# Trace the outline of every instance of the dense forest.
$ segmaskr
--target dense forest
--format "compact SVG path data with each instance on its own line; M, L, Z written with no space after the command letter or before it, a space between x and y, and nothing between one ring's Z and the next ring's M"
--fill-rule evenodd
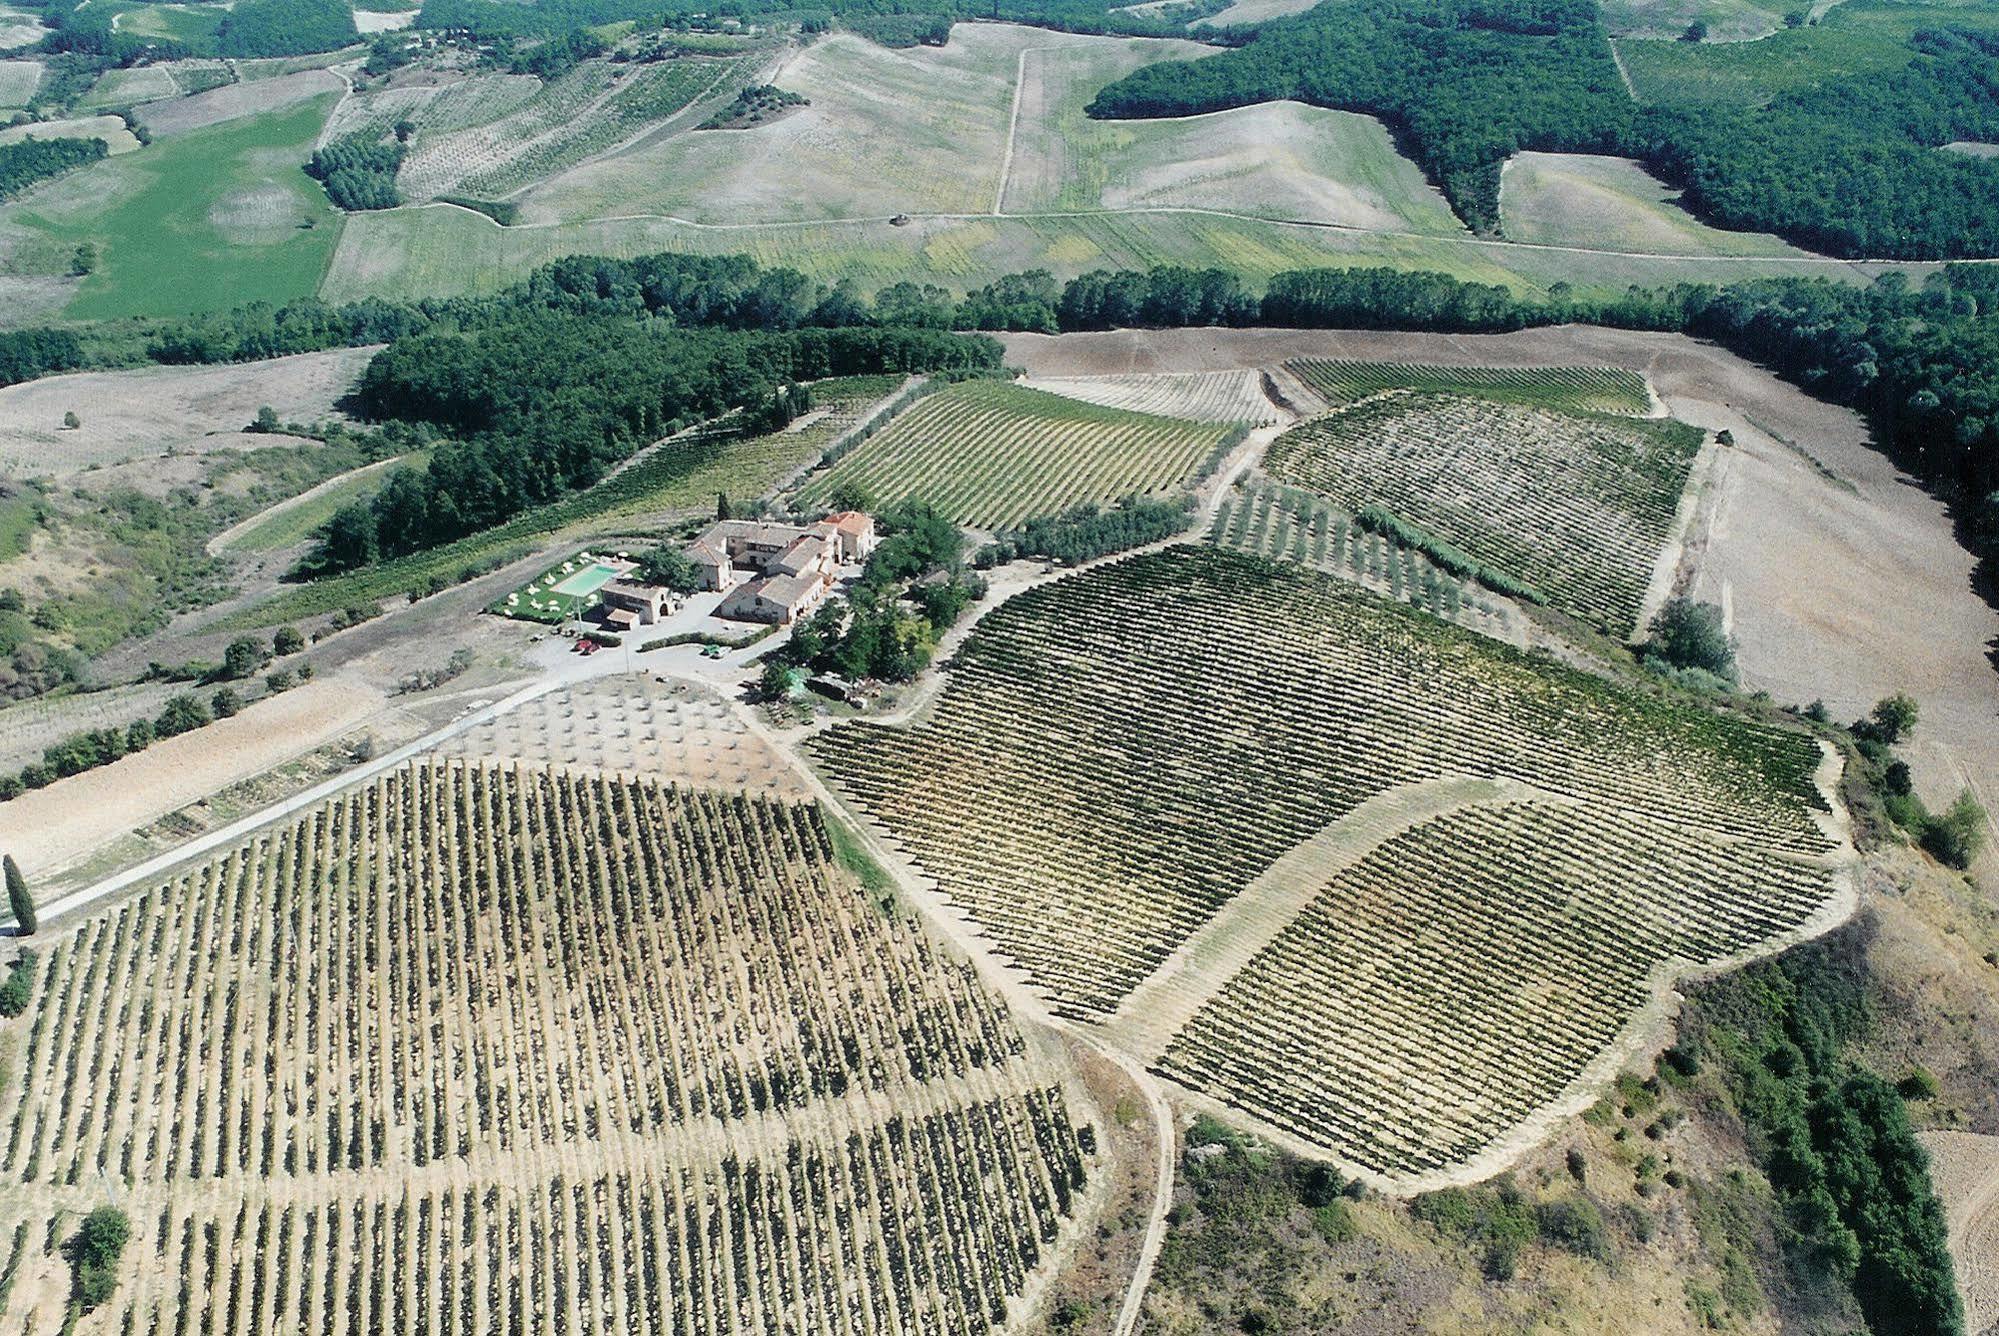
M0 200L10 198L38 182L106 157L107 144L101 139L38 139L30 137L20 142L0 147Z
M346 0L239 0L223 20L218 35L219 54L234 57L269 57L337 50L359 40L351 6Z
M1288 98L1382 117L1471 227L1497 232L1499 173L1507 157L1524 150L1619 153L1637 157L1687 191L1687 204L1725 226L1775 232L1803 245L1844 256L1951 258L1999 254L1999 162L1936 152L1947 141L1999 139L1999 44L1990 35L1945 28L1916 33L1902 71L1826 80L1757 108L1662 109L1637 107L1620 81L1597 7L1591 0L1353 0L1241 33L1243 46L1206 60L1149 65L1102 89L1088 110L1096 117L1178 116Z

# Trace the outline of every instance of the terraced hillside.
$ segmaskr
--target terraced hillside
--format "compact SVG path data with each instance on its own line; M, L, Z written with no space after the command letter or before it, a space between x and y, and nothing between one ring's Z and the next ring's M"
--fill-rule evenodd
M455 766L401 768L53 942L16 1037L0 1169L18 1184L0 1203L0 1234L41 1250L53 1214L96 1199L108 1175L136 1232L105 1328L143 1332L482 1332L985 1331L1020 1294L1082 1186L1087 1163L1059 1081L968 967L868 902L835 864L816 808L542 772ZM61 1314L19 1286L5 1305L9 1329L55 1330Z
M838 726L811 739L814 761L1066 1015L1105 1023L1135 1052L1185 1080L1384 1177L1425 1173L1503 1137L1526 1106L1558 1099L1641 1002L1632 989L1663 972L1805 927L1835 896L1812 740L1626 690L1400 608L1319 572L1203 546L1168 549L1037 587L991 612L964 645L943 694L921 724ZM1340 961L1368 1008L1341 1020L1331 997L1284 996L1249 959L1264 946L1309 956L1319 940L1307 911L1348 866L1370 886L1403 863L1369 851L1399 834L1398 822L1504 800L1578 815L1567 834L1493 860L1488 892L1438 875L1425 893L1470 904L1455 921L1420 913ZM1509 1075L1485 1106L1452 1123L1421 1097L1410 1104L1391 1153L1361 1138L1406 1084L1447 1106L1478 1101L1451 1071L1458 1044L1406 975L1428 969L1427 984L1474 999L1507 981L1520 990L1488 1023L1516 1036L1512 1051L1472 1050ZM1357 1025L1397 1036L1408 1075L1356 1058L1335 1074L1248 1091L1246 1074L1319 1050ZM1512 949L1511 976L1431 946L1524 905L1520 947L1490 942L1490 959ZM1631 983L1601 1000L1564 990L1559 955L1531 945L1551 934ZM1555 894L1570 849L1599 875L1585 899ZM1686 852L1650 881L1616 874L1653 847ZM1668 927L1658 915L1701 887L1703 915ZM1677 879L1698 865L1717 869L1704 883ZM1335 1087L1307 1098L1311 1079Z
M1629 369L1600 366L1514 368L1482 366L1455 367L1324 359L1300 359L1285 363L1285 368L1330 405L1337 406L1393 389L1468 395L1559 410L1644 415L1652 402L1644 378Z
M1056 514L1086 501L1106 504L1132 494L1167 494L1190 481L1200 467L1239 437L1241 429L1110 408L999 381L981 380L950 387L923 399L811 481L799 494L805 504L824 504L842 486L859 486L879 505L912 498L932 504L949 517L977 528L996 532L1030 517Z
M1263 464L1273 478L1315 491L1349 511L1375 506L1526 585L1552 605L1619 635L1633 630L1701 442L1700 430L1681 424L1572 413L1455 395L1389 391L1295 427L1274 441Z

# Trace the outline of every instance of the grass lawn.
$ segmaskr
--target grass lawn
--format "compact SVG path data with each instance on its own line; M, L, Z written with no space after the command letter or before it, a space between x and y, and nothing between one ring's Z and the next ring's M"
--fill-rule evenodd
M340 238L342 216L327 203L320 188L300 170L334 101L328 96L269 115L247 118L157 142L140 152L92 166L0 211L0 219L40 239L39 253L66 256L79 242L95 243L101 260L63 314L78 319L181 314L263 301L279 303L316 292Z

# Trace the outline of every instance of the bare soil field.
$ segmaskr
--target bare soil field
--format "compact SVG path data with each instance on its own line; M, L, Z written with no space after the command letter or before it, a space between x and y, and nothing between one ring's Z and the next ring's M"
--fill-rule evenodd
M747 726L733 705L712 692L686 682L661 683L646 673L600 679L539 697L450 741L437 753L442 756L497 759L560 767L612 771L696 787L796 799L810 796L810 789L788 761Z
M104 140L111 155L134 152L142 146L120 117L105 115L29 123L0 130L0 146L19 143L30 138L45 140L95 138Z
M24 475L66 474L90 467L192 449L298 444L292 437L242 434L261 406L273 406L281 420L310 422L336 416L336 402L345 395L377 348L333 350L239 365L83 373L48 378L0 389L0 469ZM65 413L75 412L83 424L73 431L62 426Z
M1951 1248L1966 1309L1966 1331L1982 1336L1999 1330L1999 1136L1932 1130L1918 1135L1931 1158L1932 1181L1945 1208Z
M382 693L349 677L322 678L246 708L242 713L156 744L142 752L0 804L0 843L32 877L43 875L168 812L310 750L356 726L383 708Z
M233 120L283 109L332 93L344 92L346 83L328 70L314 69L252 82L234 83L190 96L173 98L148 105L140 113L141 122L156 136L166 137Z
M1448 365L1614 365L1645 373L1674 417L1705 428L1731 428L1738 445L1719 460L1688 542L1686 586L1695 596L1722 604L1729 614L1745 685L1798 705L1822 698L1838 719L1855 719L1883 695L1908 690L1924 711L1909 758L1925 797L1943 798L1968 783L1999 812L1999 681L1989 656L1999 641L1999 612L1978 597L1972 583L1975 559L1957 543L1944 506L1871 446L1865 421L1849 410L1824 403L1721 348L1683 337L1574 326L1489 336L1341 331L1193 330L1005 336L1009 363L1036 377L1250 369L1304 356Z

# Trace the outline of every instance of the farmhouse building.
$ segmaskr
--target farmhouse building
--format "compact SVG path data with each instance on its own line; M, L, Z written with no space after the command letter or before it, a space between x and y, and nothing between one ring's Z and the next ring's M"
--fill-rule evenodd
M616 578L603 586L600 592L602 604L606 609L606 619L627 626L656 624L671 609L672 599L669 590Z
M864 560L879 542L872 517L859 512L843 512L805 526L750 520L717 521L684 551L697 568L702 588L727 594L717 611L720 616L787 624L815 609L829 594L840 566Z

